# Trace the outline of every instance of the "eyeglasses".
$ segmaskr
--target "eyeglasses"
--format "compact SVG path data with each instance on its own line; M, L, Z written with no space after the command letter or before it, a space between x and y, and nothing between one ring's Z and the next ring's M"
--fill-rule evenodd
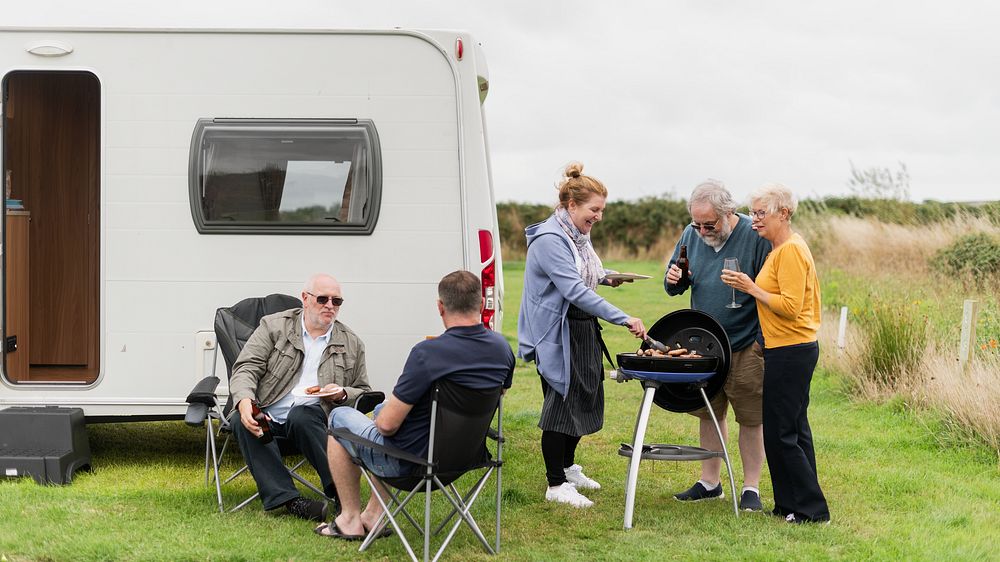
M314 298L319 305L325 305L331 301L334 306L339 306L343 304L344 300L343 298L338 296L316 295L310 292L306 291L306 293L314 297Z
M721 217L715 221L708 223L703 223L691 222L690 226L696 230L703 230L707 232L711 232L715 230L721 220Z
M755 219L762 220L768 213L768 211L764 209L759 209L755 210L750 210L750 216Z

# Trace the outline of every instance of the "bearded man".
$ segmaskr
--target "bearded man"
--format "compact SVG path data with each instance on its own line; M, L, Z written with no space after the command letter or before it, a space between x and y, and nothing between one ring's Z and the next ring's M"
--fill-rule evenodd
M705 312L717 320L727 333L732 351L731 369L725 385L711 401L723 435L727 435L726 415L731 402L739 427L739 447L743 464L744 484L740 499L740 510L761 511L759 482L764 459L762 419L763 353L755 299L744 293L736 292L735 297L741 308L726 308L734 297L732 289L721 281L724 258L738 258L740 269L753 279L760 270L772 246L752 229L750 216L736 213L737 205L722 182L710 179L695 188L687 202L692 221L682 234L664 275L664 289L673 297L691 288L691 308ZM722 459L713 458L702 461L701 478L689 490L673 496L682 502L724 498L720 479ZM704 448L718 452L722 447L707 408L702 408L691 413L700 419L700 445ZM682 280L681 270L676 265L681 244L687 246L689 276Z

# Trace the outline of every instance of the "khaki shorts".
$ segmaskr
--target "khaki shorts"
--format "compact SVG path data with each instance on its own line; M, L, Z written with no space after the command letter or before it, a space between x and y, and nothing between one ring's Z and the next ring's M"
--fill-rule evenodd
M723 388L711 401L716 417L720 419L724 418L728 409L728 404L732 403L737 423L741 425L753 426L762 424L762 394L764 365L762 347L755 341L751 346L732 354L732 362L729 375ZM710 420L711 417L705 407L690 413L702 419Z

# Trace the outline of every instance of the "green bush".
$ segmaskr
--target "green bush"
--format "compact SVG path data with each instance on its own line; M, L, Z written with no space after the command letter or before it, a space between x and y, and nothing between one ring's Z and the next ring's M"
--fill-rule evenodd
M919 303L909 303L887 299L879 295L868 295L867 306L855 310L854 315L864 334L864 351L860 359L861 374L887 388L893 388L901 377L912 371L918 364L925 350L928 340L927 327L929 319L920 312Z
M608 203L604 213L603 225L593 231L592 240L599 255L613 245L624 247L627 252L633 256L648 250L668 234L673 236L690 222L685 200L657 197L646 197L633 201L615 201ZM524 228L547 218L553 212L553 205L502 202L497 204L500 237L505 257L515 258L523 256L526 249Z
M992 279L1000 270L1000 241L994 236L984 233L976 233L960 237L951 245L941 250L934 256L932 266L936 265L944 269L945 273L962 277L970 277L976 281L980 282Z
M672 244L680 230L690 222L686 200L668 196L655 197L651 196L629 201L613 201L607 204L603 226L594 230L593 241L599 255L612 246L622 249L632 257L644 255L665 238ZM920 203L896 200L847 196L801 200L797 216L807 222L817 218L821 219L834 215L844 215L862 218L871 217L883 222L908 225L932 223L964 217L985 217L1000 226L1000 201L980 204L927 201ZM525 252L524 227L549 217L555 204L537 204L510 202L497 203L500 237L505 257L522 258ZM821 253L822 237L809 242Z

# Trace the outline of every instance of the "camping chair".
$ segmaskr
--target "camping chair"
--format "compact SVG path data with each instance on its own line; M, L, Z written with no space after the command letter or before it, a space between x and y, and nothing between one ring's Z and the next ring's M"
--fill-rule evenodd
M387 503L375 490L374 475L360 459L352 459L360 468L385 512L362 543L359 552L366 550L381 533L386 524L391 524L412 559L417 559L399 524L398 516L402 514L424 536L423 560L429 560L431 534L439 534L457 514L456 520L434 556L434 561L439 558L464 521L490 554L496 554L500 547L500 517L502 474L502 386L483 390L467 388L449 381L438 381L432 389L431 423L427 458L423 458L390 446L380 445L355 435L344 428L331 429L332 435L418 465L411 475L397 478L378 478L386 484L390 496ZM495 547L486 539L470 512L472 506L494 471L496 470ZM432 532L431 493L438 489L453 507ZM420 491L425 493L423 526L406 511L406 506ZM483 468L483 473L464 496L460 494L454 483L461 475ZM496 458L492 460L487 444L488 438L496 441ZM495 415L496 429L490 427Z
M240 423L230 395L224 406L219 404L215 392L220 380L214 373L198 382L187 398L189 406L185 418L186 424L194 426L206 425L206 453L205 476L207 485L212 468L219 510L224 513L221 485L229 482L248 470L246 464L220 483L219 468L232 434L232 423ZM259 324L263 316L302 306L297 298L281 294L272 294L265 297L247 298L230 307L217 309L215 318L216 352L221 349L227 370L227 381L230 376L239 353ZM336 501L296 472L307 460L301 459L295 465L287 467L292 478L329 501ZM371 409L385 397L381 392L364 393L358 400L357 407ZM293 444L282 438L275 438L283 457L298 454ZM227 434L221 452L216 455L216 438L212 420L218 421L218 435ZM256 493L229 510L237 511L260 496Z

